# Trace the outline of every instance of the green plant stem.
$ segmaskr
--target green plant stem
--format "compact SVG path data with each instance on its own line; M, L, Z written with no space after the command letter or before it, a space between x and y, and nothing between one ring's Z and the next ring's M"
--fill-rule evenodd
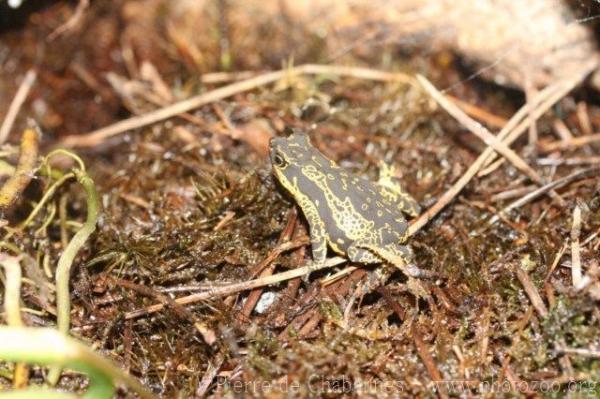
M20 304L21 274L21 268L18 257L9 256L5 254L0 254L0 263L4 268L6 272L6 277L4 297L4 308L7 324L11 326L21 326L23 325L20 312Z
M5 161L0 159L0 176L9 176L14 175L16 168L12 165Z
M58 149L53 150L44 157L44 164L50 166L49 161L51 158L57 155L63 155L73 159L78 165L80 170L84 172L86 171L86 169L85 164L81 158L74 153L68 150L62 148L58 148Z
M67 367L87 374L90 380L88 390L82 398L89 399L108 399L113 397L115 390L115 384L123 384L143 399L153 399L157 398L135 379L112 362L96 353L85 345L53 329L46 328L0 327L0 358L4 361L17 361L48 365L56 365L62 367ZM54 397L62 399L73 396L12 396L19 398L43 398ZM0 399L5 399L2 393Z
M84 245L88 238L95 230L98 217L100 204L98 196L93 180L83 171L76 171L78 181L83 187L87 195L87 217L86 221L79 231L72 238L63 252L58 262L56 273L57 328L63 335L68 335L70 323L70 312L71 308L69 286L70 272L73 261L80 248ZM51 385L55 385L60 377L60 367L55 367L50 370L48 377L48 381Z
M11 392L0 393L0 399L38 399L42 398L47 399L75 399L79 398L76 395L72 394L55 391L49 389L43 388L29 388L27 389L15 390Z
M29 215L26 220L19 224L20 225L16 228L17 232L21 230L29 224L41 210L44 205L52 196L61 185L69 179L75 177L75 174L71 172L64 175L58 180L51 185L42 198ZM6 240L14 234L11 232L3 239Z
M5 254L0 254L0 263L4 268L6 273L6 277L4 297L4 307L6 320L8 325L16 327L23 327L23 322L21 317L20 300L22 273L20 262L20 257L8 256ZM27 385L28 382L29 370L25 364L21 363L17 363L14 368L13 387L20 388Z

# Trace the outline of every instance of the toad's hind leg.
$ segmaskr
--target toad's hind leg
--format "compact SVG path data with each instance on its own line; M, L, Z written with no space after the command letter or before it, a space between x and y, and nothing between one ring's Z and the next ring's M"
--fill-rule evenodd
M358 240L349 247L347 251L347 255L350 260L354 262L367 264L387 262L403 270L408 264L412 262L413 256L412 250L409 246L396 244L394 243L381 246L375 245L364 241Z
M381 265L370 271L367 275L366 279L359 283L353 294L354 297L362 297L372 292L379 287L384 285L392 273L393 269L388 265ZM347 253L348 258L353 262L367 264L382 263L382 259L367 249L353 245L348 248Z
M394 167L382 161L379 165L379 179L377 184L382 187L381 194L387 198L391 202L397 204L401 211L413 217L419 216L421 209L416 200L402 187L399 181L394 174Z
M407 273L406 268L412 261L414 256L411 248L406 245L392 244L388 244L381 246L357 243L360 248L366 249L373 255L379 259L379 261L386 261L405 272L406 274L411 275L411 273Z
M413 252L410 246L393 243L380 246L361 241L357 241L348 249L347 254L349 259L354 262L369 264L386 262L401 270L406 275L410 277L424 277L428 278L437 277L436 273L431 271L418 268L413 262L414 256Z
M366 249L372 253L375 257L379 258L379 262L386 261L402 271L408 278L407 284L411 292L416 296L425 298L429 296L428 292L424 289L422 285L415 277L425 277L428 273L411 264L413 257L412 251L409 246L400 245L394 243L381 246L365 243L355 242L353 246L355 246L359 249Z
M383 260L368 249L360 246L355 243L348 248L347 253L348 259L353 262L358 263L368 264L381 263Z

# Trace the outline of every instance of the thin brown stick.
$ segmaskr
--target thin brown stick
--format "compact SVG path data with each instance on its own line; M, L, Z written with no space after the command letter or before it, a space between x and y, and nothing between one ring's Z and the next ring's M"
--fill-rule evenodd
M566 124L562 120L557 118L558 119L555 119L552 125L553 126L553 130L556 134L561 140L569 140L573 138L574 137L573 135Z
M596 142L600 142L600 133L596 133L594 134L576 137L566 140L557 141L541 145L541 151L545 153L551 152L559 150L573 149Z
M355 284L367 275L366 269L357 269L350 276L343 280L326 287L321 292L321 284L313 284L302 296L296 303L296 307L303 308L314 302L319 295L325 295L329 297L333 300L337 297L346 295ZM318 309L314 308L306 312L302 312L295 317L288 325L286 329L280 333L278 338L281 340L286 340L290 338L289 334L291 328L299 333L293 335L301 337L308 335L318 324L318 321L323 320L323 315Z
M513 392L518 392L527 396L531 396L535 393L524 382L519 376L515 374L510 365L510 356L508 355L505 357L502 353L498 352L496 357L502 365L502 369L506 378L510 384ZM499 379L500 382L504 379Z
M588 110L587 103L583 101L577 102L576 110L576 114L579 124L580 128L584 135L588 135L592 134L592 126Z
M566 251L568 247L569 246L565 243L557 253L546 275L544 280L545 284L547 284L552 274L558 265L559 262L562 257Z
M80 0L72 16L68 20L53 31L48 37L48 41L53 41L57 37L69 31L74 29L81 21L84 15L85 10L89 7L90 1L88 0Z
M389 290L382 286L377 288L377 292L381 294L384 299L389 307L393 310L400 319L401 320L406 320L406 313L399 304L390 293Z
M555 159L556 158L540 158L536 160L536 164L543 166L548 166L571 165L569 166L577 165L581 165L600 164L600 156L590 156L588 157L575 157Z
M537 289L525 271L518 265L516 265L515 270L518 278L538 315L543 319L548 316L548 310ZM567 373L572 373L572 366L568 354L565 353L559 360L560 365L562 370ZM564 338L559 338L558 343L561 347L565 346Z
M483 122L489 126L501 129L505 126L508 121L507 119L498 116L488 111L477 106L461 100L453 96L446 94L446 97L450 99L454 103L458 106L467 114L474 118Z
M221 368L224 362L225 358L222 352L219 352L212 360L209 364L197 388L195 393L197 398L205 397L205 396L217 374Z
M234 293L277 283L283 281L309 274L315 271L335 266L346 262L346 259L339 257L335 257L327 260L325 263L318 265L313 264L262 278L252 280L209 289L207 291L178 298L174 300L177 304L182 305L194 303L213 298L228 296ZM130 319L157 312L164 308L164 304L155 304L143 309L132 311L125 314L125 319Z
M420 334L419 327L413 324L411 328L413 341L422 360L427 369L430 376L436 383L443 383L441 375L435 364L424 343L417 334ZM405 324L410 322L407 318L407 314L384 286L380 286L377 290L382 296L388 305ZM447 397L446 394L445 389L438 386L439 393L441 397Z
M480 363L485 365L489 363L488 358L488 351L490 340L490 336L489 332L491 323L491 316L492 312L489 306L486 306L483 310L482 314L482 318L481 327L478 332L478 336L480 344L479 355L479 359Z
M253 278L258 275L278 257L283 253L292 250L302 247L309 244L309 239L305 236L289 241L283 242L273 249L266 258L261 261L250 273L250 277Z
M519 265L515 265L515 270L518 278L524 288L527 295L536 311L541 318L545 318L548 314L548 310L539 293L535 286L531 281L528 275Z
M197 321L196 316L186 308L182 306L168 296L155 290L150 287L138 284L125 280L109 277L108 276L109 281L116 285L135 291L144 296L152 298L160 302L165 306L172 308L175 314L182 319L187 319L193 323Z
M282 244L287 244L293 233L297 218L297 213L294 211L288 213L288 221L286 226L280 235L278 245L275 249L270 252L268 256L255 267L251 274L251 278L255 278L258 274L261 279L271 275L275 269L273 262L285 249L282 248ZM251 291L248 295L240 313L238 315L238 320L243 321L248 320L257 303L262 295L262 288L258 288ZM303 246L308 244L308 240L301 240Z
M322 314L318 312L314 312L312 315L304 325L298 331L297 335L302 338L306 338L309 337L310 333L317 327L323 318Z
M581 209L578 204L573 211L573 219L571 233L571 254L572 262L571 266L572 284L578 291L582 286L582 271L581 267L580 244L581 220Z
M422 338L422 334L419 328L415 325L413 325L412 334L413 341L417 349L418 354L426 368L430 377L436 384L437 391L440 398L449 398L445 388L443 379L439 370L436 365L434 360L429 351Z
M83 135L67 136L60 145L68 147L94 147L109 138L127 131L149 125L164 120L207 104L216 101L272 83L285 78L292 78L297 75L306 74L327 74L379 81L396 81L406 83L412 83L414 79L404 74L387 72L365 68L308 64L267 73L238 82L233 83L148 113L123 120L108 126Z
M499 215L505 215L510 211L526 204L542 195L549 190L558 188L570 183L578 179L598 173L600 171L600 167L593 167L578 171L549 183L533 191L512 203L507 206L499 212L499 214L492 217L489 222L490 225L498 221L500 217Z
M255 76L265 72L249 71L239 71L237 72L221 72L205 73L200 76L201 82L205 84L211 84L222 83L241 80L247 79Z
M5 142L12 128L17 115L28 95L30 90L36 79L37 73L31 68L26 74L9 107L0 129L0 144Z
M14 174L9 179L0 189L0 209L4 209L11 205L27 186L33 177L36 164L38 159L39 141L40 136L38 132L32 128L27 128L23 133L20 148L20 155L17 167Z
M528 129L529 133L528 137L529 145L535 148L534 146L537 145L538 139L538 131L536 123L536 119L533 115L533 111L534 107L530 107L529 118L529 127ZM534 85L532 83L530 78L526 78L525 87L526 101L528 102L532 100L535 96L537 91Z
M584 357L593 358L600 358L600 351L582 348L577 348L560 347L555 349L560 353L575 355Z

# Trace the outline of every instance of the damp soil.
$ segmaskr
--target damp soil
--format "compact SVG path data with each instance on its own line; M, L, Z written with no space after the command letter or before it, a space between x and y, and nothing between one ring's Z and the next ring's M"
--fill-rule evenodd
M321 279L350 265L254 290L175 307L170 299L303 266L311 260L306 220L272 177L267 156L268 139L302 129L325 155L357 174L376 179L380 159L395 165L401 182L426 210L469 168L486 145L440 109L417 84L382 82L324 74L316 76L298 76L215 102L174 118L116 136L89 148L74 149L84 160L101 196L102 211L97 230L76 259L71 277L72 334L118 364L162 397L220 396L243 394L254 397L459 396L493 394L507 387L522 395L563 396L575 383L584 392L598 395L600 363L597 358L561 353L560 346L598 349L600 324L597 290L574 290L571 279L571 236L574 207L582 209L581 262L597 285L600 220L600 179L591 175L556 189L566 204L560 205L546 194L504 214L501 210L536 186L506 161L488 174L475 177L448 206L410 240L418 267L436 273L422 282L429 296L416 299L401 271L395 271L383 286L361 297L352 296L357 286L375 270L361 265L326 286ZM188 28L169 21L164 1L138 2L94 2L85 12L85 24L50 41L46 37L72 14L77 2L44 2L42 6L14 11L1 8L15 18L0 31L0 91L14 94L23 73L35 66L38 80L18 118L10 141L16 144L28 117L36 119L43 130L42 153L61 146L61 138L86 132L232 82L237 71L277 69L291 62L333 63L321 38L307 35L301 26L287 26L285 18L250 22L223 13L223 2L214 2L204 18L212 23L203 36L190 37ZM439 88L452 87L450 94L496 117L480 120L493 131L514 114L524 100L524 94L467 78L456 54L442 50L425 55L418 49L399 52L392 42L373 49L358 48L344 55L344 62L379 69L427 75ZM85 220L85 196L76 184L64 185L32 223L10 242L52 271L63 246L64 225L56 209L64 209L68 236ZM536 123L541 142L556 142L553 127L559 119L577 135L585 134L582 108L595 132L600 128L600 112L596 94L581 88L565 97ZM526 136L511 147L545 178L552 181L582 169L581 161L600 154L598 143L548 154L530 146ZM54 283L48 274L38 273L36 284L24 286L23 305L38 311L24 315L27 326L54 326L53 293L38 287ZM6 219L12 224L21 221L48 188L48 178L35 179ZM85 378L68 372L59 386L77 393L85 388ZM163 311L130 319L128 313L159 303L167 304ZM524 286L532 285L548 310L540 316ZM10 387L9 365L2 364L1 386ZM32 368L32 383L42 382L42 368ZM201 80L222 71L223 83ZM6 109L13 95L2 94L0 109ZM145 67L158 72L166 93L159 85ZM291 249L277 252L277 248L288 241Z

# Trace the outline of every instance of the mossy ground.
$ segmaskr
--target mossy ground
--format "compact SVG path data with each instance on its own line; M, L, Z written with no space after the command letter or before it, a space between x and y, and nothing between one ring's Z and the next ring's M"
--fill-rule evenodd
M163 311L126 321L125 313L162 301L159 295L180 296L209 287L253 278L256 266L283 240L306 238L305 221L293 213L294 204L273 181L265 153L265 135L284 135L291 128L309 130L313 143L328 156L357 173L375 178L380 158L396 166L406 187L426 209L461 176L485 146L434 105L418 86L328 76L296 77L284 85L269 86L200 108L191 114L202 125L177 117L81 152L99 189L103 210L98 229L72 275L73 334L120 364L163 397L188 397L199 391L218 396L239 392L258 397L418 396L435 397L437 388L450 396L533 394L559 398L572 389L589 398L600 393L599 359L558 353L558 346L597 349L600 324L598 301L589 291L574 291L571 283L569 242L575 204L583 207L582 260L585 270L597 270L600 223L600 180L594 175L557 190L568 204L560 208L547 195L513 211L492 225L488 221L512 200L497 195L531 183L507 162L489 175L473 179L457 198L411 240L419 267L436 272L440 277L423 281L432 297L417 300L406 289L401 272L394 273L384 288L361 299L344 315L355 281L365 273L360 269L322 290L317 281L327 273L264 288L277 295L274 304L265 310L243 313L247 292ZM89 29L51 44L37 63L41 81L33 96L44 97L49 110L41 119L42 127L58 135L88 130L123 118L128 110L104 82L94 90L73 67L73 57L96 77L107 71L125 73L125 61L107 57L105 52L118 51L124 1L108 5L95 2L86 16ZM424 63L419 52L399 56L390 45L346 61L377 68L427 73L441 88L463 78L444 52ZM276 37L274 51L257 37L252 58L232 49L234 70L254 65L258 56L262 67L279 67L289 39L296 45L294 62L327 60L319 39L299 41L300 30ZM166 38L160 46L136 48L138 61L163 59L155 64L167 82L182 95L216 87L199 83L198 70L173 55ZM508 118L523 99L518 93L464 80L452 94ZM55 259L61 248L60 218L53 220L41 236L33 233L51 214L50 207L14 243L36 260ZM564 99L537 124L541 140L554 140L550 126L558 116L577 129L576 103L586 103L595 128L600 122L600 112L593 95L583 90ZM6 45L22 70L34 61L34 46L49 28L38 20L2 33ZM539 166L539 156L521 140L513 148L543 175L553 180L579 169L579 165ZM43 312L26 320L29 325L52 325L54 321L41 290L25 287L24 304ZM311 257L307 245L278 255L272 263L273 273L304 265ZM66 195L68 219L84 220L85 199L74 185L59 191L55 206ZM522 267L550 310L546 318L537 314L516 273ZM340 328L330 318L343 318L349 327L395 334L393 339L368 340ZM43 178L26 191L21 209L10 217L18 221L45 188ZM600 150L596 144L558 154L563 158L588 157ZM224 60L211 54L201 66L202 73L217 70ZM59 3L38 12L42 18L55 18L66 5ZM62 380L62 387L78 390L83 381L75 375ZM142 113L155 107L138 98L133 103ZM277 21L260 27L275 33L280 27ZM552 271L556 256L566 243L568 249ZM445 383L433 382L432 363ZM144 16L160 27L160 13ZM60 139L48 133L45 144L51 146ZM92 39L100 30L107 41L97 43ZM206 37L210 49L216 37Z

